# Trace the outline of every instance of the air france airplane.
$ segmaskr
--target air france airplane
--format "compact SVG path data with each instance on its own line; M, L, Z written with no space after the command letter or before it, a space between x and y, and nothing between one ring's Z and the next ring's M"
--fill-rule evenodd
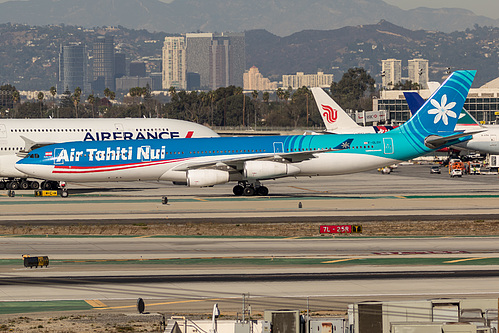
M468 140L471 133L454 132L454 128L475 75L477 71L455 71L419 110L415 116L401 126L383 134L354 134L251 137L229 137L165 140L72 142L43 147L32 152L16 164L16 168L32 177L57 181L72 182L166 180L183 183L189 186L210 186L234 181L239 183L233 188L234 195L268 195L268 189L259 181L290 176L317 176L355 173L411 159L445 146Z
M321 115L326 128L325 133L332 134L355 134L378 133L384 133L395 128L392 126L360 126L321 88L315 87L310 89L314 97L318 109Z
M33 149L50 144L72 141L88 141L92 142L114 140L168 139L172 138L217 137L217 133L206 127L195 123L180 120L168 119L126 118L121 119L115 118L100 118L96 119L0 119L0 189L19 189L38 188L40 184L36 181L27 181L28 176L15 168L15 163ZM48 189L54 188L56 184L44 182L41 187ZM1 178L6 178L6 181L1 181Z

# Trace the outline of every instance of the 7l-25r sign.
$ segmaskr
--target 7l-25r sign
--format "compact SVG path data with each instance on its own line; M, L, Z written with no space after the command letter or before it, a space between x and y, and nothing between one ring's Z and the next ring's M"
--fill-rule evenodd
M320 233L323 234L330 234L349 233L361 233L362 231L362 226L358 225L321 225L320 228Z

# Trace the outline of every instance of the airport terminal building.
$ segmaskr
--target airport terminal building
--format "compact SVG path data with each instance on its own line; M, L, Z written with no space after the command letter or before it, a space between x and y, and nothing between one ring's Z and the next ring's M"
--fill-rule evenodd
M471 115L480 122L487 124L496 123L499 119L499 78L491 81L479 88L472 88L465 103L464 108L469 111ZM382 90L380 93L380 99L373 99L373 111L386 111L387 123L400 124L408 120L411 116L408 105L401 90ZM430 96L430 90L426 89L419 91L420 95L426 99Z

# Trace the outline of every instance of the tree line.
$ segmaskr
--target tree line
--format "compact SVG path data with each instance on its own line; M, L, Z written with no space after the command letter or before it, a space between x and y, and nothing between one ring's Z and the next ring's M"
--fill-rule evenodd
M20 103L19 92L11 85L0 87L0 91L8 88L12 99L12 105L0 108L0 118L56 118L129 117L156 117L186 120L210 126L241 127L322 127L323 123L310 90L306 86L295 90L279 88L274 93L254 91L250 93L244 93L241 87L231 86L209 91L192 91L178 90L173 87L169 89L167 99L152 95L149 86L131 88L121 103L114 103L116 93L106 88L102 98L92 94L83 97L81 88L63 92L59 100L54 99L57 93L55 86L49 89L50 96L44 96L43 92L38 93L37 99ZM331 83L330 94L344 109L359 110L372 110L372 97L376 94L374 79L362 68L351 68L345 73L340 81Z

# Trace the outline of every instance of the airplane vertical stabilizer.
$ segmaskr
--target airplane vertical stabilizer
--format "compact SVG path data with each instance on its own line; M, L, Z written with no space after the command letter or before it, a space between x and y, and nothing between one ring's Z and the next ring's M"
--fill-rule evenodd
M315 87L310 89L311 90L315 100L320 113L323 119L325 125L328 132L333 132L339 129L343 129L362 128L321 88Z
M476 71L456 71L450 75L446 81L434 93L423 105L413 117L397 129L411 138L412 144L421 149L426 150L425 146L428 147L427 140L430 136L446 137L455 135L455 127L473 81Z

